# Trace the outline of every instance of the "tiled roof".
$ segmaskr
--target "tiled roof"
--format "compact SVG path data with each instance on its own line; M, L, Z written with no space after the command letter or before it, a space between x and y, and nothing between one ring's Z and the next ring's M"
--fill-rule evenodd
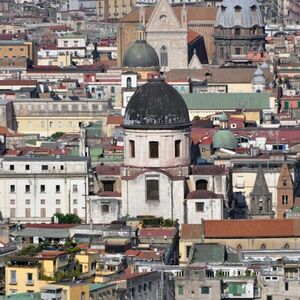
M188 30L188 43L190 43L196 39L196 38L200 36L200 34L192 30Z
M105 192L99 192L98 195L102 197L121 197L121 193L117 192L107 191L103 191Z
M36 86L37 82L36 80L24 80L10 79L6 79L4 80L0 80L0 85L18 85L23 86L28 85L32 85Z
M210 198L217 199L221 198L224 196L221 194L217 194L211 191L203 190L196 190L198 191L194 191L187 194L186 199L212 199Z
M184 94L182 95L187 106L189 110L224 110L229 109L233 110L242 109L270 109L270 100L269 102L270 95L266 93L203 93L201 94Z
M96 166L96 174L101 175L120 175L120 167L118 166L101 165L100 165Z
M188 5L187 10L188 21L205 21L209 20L213 22L214 22L216 18L217 8L215 7L211 7L189 6ZM139 9L137 8L122 18L121 22L139 22ZM154 9L154 7L145 7L145 18L146 22L148 22ZM173 7L173 10L179 22L180 20L181 22L181 7L177 6L179 7Z
M37 256L39 258L47 260L50 259L55 259L60 256L63 255L67 254L67 252L65 251L42 251L44 252L40 252Z
M49 224L29 224L29 223L25 225L27 226L25 227L30 228L37 228L54 229L61 229L72 228L78 225L79 224L55 224L57 223Z
M107 124L115 124L119 125L123 123L123 117L118 115L111 115L107 117Z
M210 220L204 221L204 234L205 238L263 238L272 237L276 238L287 237L300 237L300 220L294 219L264 219L262 220Z
M181 226L180 235L181 239L187 239L185 240L194 239L199 239L201 238L202 230L202 226L199 224L182 224Z
M151 237L169 237L169 238L174 236L176 232L176 229L174 228L142 228L139 232L138 234L140 238Z
M224 175L228 174L228 170L225 168L221 166L217 165L197 165L192 167L192 174L195 175Z

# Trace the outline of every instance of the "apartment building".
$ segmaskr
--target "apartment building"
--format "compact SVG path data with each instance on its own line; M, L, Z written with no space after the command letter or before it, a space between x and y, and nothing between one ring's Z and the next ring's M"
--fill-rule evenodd
M88 189L88 172L89 164L87 158L73 157L8 157L0 159L0 196L1 200L0 209L4 219L8 219L12 222L33 223L41 223L50 222L52 216L56 213L74 213L84 220L86 219L86 200Z

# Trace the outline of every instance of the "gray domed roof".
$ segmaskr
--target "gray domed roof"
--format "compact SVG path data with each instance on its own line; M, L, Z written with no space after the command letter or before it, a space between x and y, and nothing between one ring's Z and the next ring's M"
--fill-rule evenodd
M138 89L131 98L127 105L125 113L123 126L124 128L167 129L171 129L182 128L190 126L190 121L187 107L182 97L175 88L165 82L163 78L152 78L145 84Z
M223 0L221 5L219 8L217 13L215 26L217 27L221 26L225 28L232 28L236 26L239 26L243 28L251 28L255 26L260 26L260 27L264 25L262 14L258 2L255 0ZM235 11L236 9L240 10L240 18L237 17Z
M233 149L237 147L237 141L233 133L229 130L220 130L214 135L213 140L213 148L220 148Z
M153 47L148 44L145 40L138 40L125 52L123 60L123 67L134 68L153 68L158 69L159 67L159 59L157 54Z

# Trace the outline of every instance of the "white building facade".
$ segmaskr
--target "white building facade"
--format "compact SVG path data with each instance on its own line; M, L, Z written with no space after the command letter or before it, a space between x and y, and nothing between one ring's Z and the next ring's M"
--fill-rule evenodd
M86 202L88 191L88 168L89 164L87 158L71 157L8 157L0 160L0 209L3 219L13 222L30 223L44 223L51 222L51 217L56 213L73 213L78 215L82 220L86 220Z

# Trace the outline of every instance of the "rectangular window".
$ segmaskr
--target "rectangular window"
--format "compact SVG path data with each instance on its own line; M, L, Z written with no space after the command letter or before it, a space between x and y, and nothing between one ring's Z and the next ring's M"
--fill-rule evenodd
M133 140L129 140L130 157L133 158L135 157L135 142Z
M15 185L10 185L10 193L15 193Z
M56 205L60 205L61 201L60 203L60 199L56 199Z
M244 188L244 176L237 176L236 183L236 187L239 188Z
M10 170L14 170L14 165L10 165Z
M115 87L113 86L111 86L111 93L114 93L115 91Z
M300 108L300 101L297 102L297 107Z
M78 186L77 185L73 185L72 189L73 193L77 193L78 191Z
M78 200L77 199L73 199L73 204L76 205L78 204Z
M11 270L10 273L10 282L8 283L12 284L16 284L17 283L16 278L17 280L16 275L16 271L15 270Z
M289 289L289 283L287 282L285 282L285 291L288 291Z
M159 199L159 180L157 179L147 179L146 182L146 200L153 200L158 201Z
M40 216L41 218L45 218L46 216L46 208L41 208L40 211Z
M56 208L56 213L61 213L61 209L60 208Z
M30 170L30 165L25 165L25 170Z
M182 286L178 286L178 295L183 295L184 293L184 287Z
M60 193L60 185L56 185L56 193Z
M25 185L25 193L29 193L30 191L30 185Z
M284 103L284 110L288 110L289 108L289 103L290 102L286 101Z
M48 165L42 165L41 169L42 167L42 170L48 170Z
M25 202L26 205L30 205L30 199L26 199Z
M31 273L27 273L27 281L29 281L29 282L33 280L33 274Z
M288 195L282 195L282 203L283 205L287 205L288 203Z
M10 218L15 218L16 216L15 212L15 208L10 208Z
M158 158L159 156L159 143L155 141L151 141L150 143L149 141L149 157L152 158Z
M11 205L15 205L15 199L11 199L10 202Z
M64 170L64 166L62 164L60 167L60 170Z
M267 298L267 300L272 300L272 296L270 295L268 295Z
M73 209L73 214L77 215L78 213L78 209L76 208Z
M210 288L208 287L201 287L201 294L209 294L210 292Z
M25 216L26 218L30 218L31 216L31 209L29 208L25 208Z
M175 143L175 157L180 157L180 150L181 140L176 140Z
M101 208L102 213L109 213L109 204L103 204L102 203Z
M241 48L235 48L234 51L235 56L236 55L240 55L241 53Z
M186 246L186 257L189 258L191 247L192 246Z
M41 193L45 193L45 185L40 185L40 191Z
M203 212L204 210L204 202L198 202L196 203L195 204L195 208L196 212Z
M45 205L45 199L41 199L41 205Z
M108 191L112 192L114 191L114 187L115 181L102 181L103 189L103 191L106 191L104 192Z

